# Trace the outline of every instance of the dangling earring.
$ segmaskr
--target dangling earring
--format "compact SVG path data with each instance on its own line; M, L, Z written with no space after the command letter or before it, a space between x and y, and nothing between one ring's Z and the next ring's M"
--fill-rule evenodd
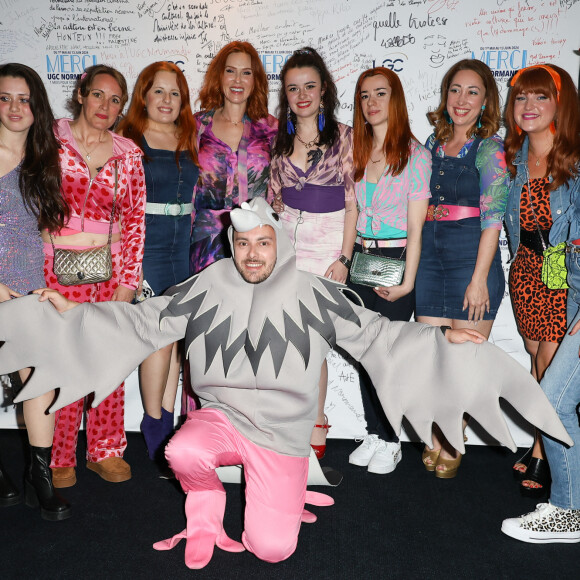
M319 108L318 123L318 128L320 132L324 129L325 125L324 105L322 101L321 100Z
M448 124L452 125L453 123L453 121L450 115L447 110L444 110L443 115Z
M288 105L287 110L287 132L290 136L291 135L295 133L295 129L291 116L291 109Z
M482 126L481 120L482 120L483 113L485 110L485 105L482 105L480 114L479 114L476 125L476 126L479 130Z
M555 121L552 121L549 128L550 128L551 133L554 134L556 133L556 128Z

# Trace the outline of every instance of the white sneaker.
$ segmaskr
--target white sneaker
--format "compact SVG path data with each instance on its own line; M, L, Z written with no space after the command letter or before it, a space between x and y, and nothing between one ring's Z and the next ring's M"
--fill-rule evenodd
M386 442L379 439L379 444L368 464L368 471L377 474L387 474L393 472L402 458L401 442Z
M382 442L376 434L367 435L362 438L359 438L354 441L362 441L361 445L354 450L349 456L349 463L359 466L365 467L369 465L369 463L380 443Z
M507 519L503 521L501 530L505 534L518 540L530 543L573 543L580 542L580 510L564 509L548 503L539 503L535 511L516 518Z

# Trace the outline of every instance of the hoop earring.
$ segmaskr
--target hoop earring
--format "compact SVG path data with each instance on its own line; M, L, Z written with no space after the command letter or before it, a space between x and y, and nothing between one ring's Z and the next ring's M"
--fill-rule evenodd
M318 128L320 132L324 129L325 125L324 105L322 101L321 102L319 107L318 124Z
M486 107L484 106L486 105L482 105L481 111L479 115L477 121L476 126L479 130L482 126L482 122L481 124L482 117Z
M291 110L289 106L287 108L287 132L290 136L291 135L295 133L295 129L291 116Z
M453 121L450 115L446 109L443 113L443 115L447 123L451 125L453 124Z

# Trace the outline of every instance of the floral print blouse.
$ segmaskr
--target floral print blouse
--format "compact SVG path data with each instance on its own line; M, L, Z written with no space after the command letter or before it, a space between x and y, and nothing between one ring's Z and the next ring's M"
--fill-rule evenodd
M481 141L477 152L475 164L480 176L480 200L481 226L482 230L489 228L501 230L507 202L508 188L507 182L508 174L502 139L497 134ZM426 142L426 146L431 152L433 156L445 157L445 144L440 144L434 152L433 148L436 141L433 133ZM472 137L466 142L456 157L460 158L465 157L476 138Z

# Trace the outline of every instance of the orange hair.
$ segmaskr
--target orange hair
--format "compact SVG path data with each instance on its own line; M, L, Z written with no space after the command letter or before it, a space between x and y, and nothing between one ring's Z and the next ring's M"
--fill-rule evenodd
M268 81L260 58L255 48L249 42L233 41L223 47L212 60L206 72L202 87L199 93L198 101L203 111L216 110L224 105L224 97L222 87L222 77L228 56L233 53L245 53L250 57L252 70L254 78L254 85L253 90L248 100L246 113L253 122L268 116Z
M550 190L556 189L578 173L578 165L580 161L580 114L578 94L570 76L564 69L552 64L545 66L550 68L559 76L561 85L559 92L553 78L558 78L543 67L536 66L527 68L517 73L509 93L505 114L505 123L507 130L507 134L504 145L507 165L513 177L517 173L513 162L517 153L521 148L526 136L525 132L519 132L514 117L514 106L516 97L521 94L543 94L555 100L557 104L556 117L553 123L555 130L552 148L547 158L547 173L552 175L553 179L548 188Z
M355 98L353 124L354 135L353 139L354 177L356 182L362 178L372 150L373 131L371 125L367 124L363 115L361 103L361 88L363 81L367 78L379 75L386 79L391 89L388 113L388 127L383 146L384 155L391 175L399 175L407 165L411 152L411 141L416 140L411 130L403 87L397 74L383 66L365 70L359 77L355 89Z
M126 115L119 124L117 132L133 140L138 146L142 141L143 135L148 125L148 117L145 105L145 96L152 86L157 72L164 71L176 74L177 85L181 95L181 107L179 115L175 123L178 129L178 144L176 152L176 163L179 163L179 153L184 150L188 151L193 162L197 165L196 134L196 123L190 105L190 96L187 81L182 71L174 63L166 61L158 61L149 65L141 71L134 88L130 105Z

